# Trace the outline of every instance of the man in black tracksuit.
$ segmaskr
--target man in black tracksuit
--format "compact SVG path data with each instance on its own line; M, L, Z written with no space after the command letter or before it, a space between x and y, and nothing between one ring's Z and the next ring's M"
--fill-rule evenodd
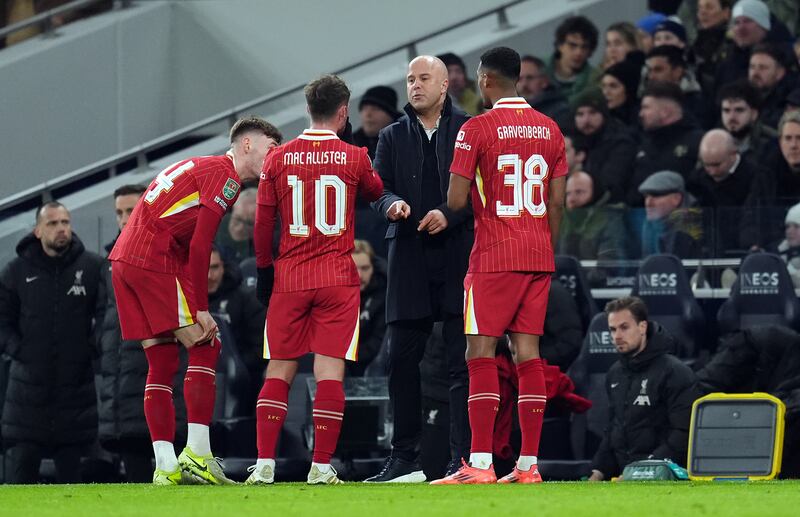
M621 358L607 372L606 385L609 401L609 420L601 444L593 459L591 481L607 480L619 475L626 464L651 457L662 459L667 458L685 466L688 446L688 434L692 403L700 396L692 370L671 354L675 346L672 338L660 325L647 319L647 309L640 298L628 297L609 302L606 306L610 335Z
M384 182L384 193L372 206L389 221L386 238L388 244L387 309L389 360L389 389L394 418L394 430L391 455L380 474L368 480L374 482L397 481L419 482L426 480L418 462L422 423L420 364L434 321L442 321L449 366L451 421L450 434L451 458L456 461L469 454L470 436L467 412L468 376L464 357L466 346L463 330L463 283L474 233L471 211L453 212L446 205L450 166L456 137L467 117L465 113L455 108L447 95L447 69L437 57L421 56L409 63L407 82L409 104L404 109L406 115L380 132L374 166Z
M54 458L57 482L81 483L80 458L97 436L97 410L92 358L96 356L95 322L102 321L106 293L102 275L103 258L85 249L78 237L72 234L69 211L60 203L50 202L37 211L37 222L34 232L24 237L17 246L17 256L0 273L0 351L12 358L2 420L2 435L6 447L5 474L7 483L36 483L39 479L39 469L42 457Z

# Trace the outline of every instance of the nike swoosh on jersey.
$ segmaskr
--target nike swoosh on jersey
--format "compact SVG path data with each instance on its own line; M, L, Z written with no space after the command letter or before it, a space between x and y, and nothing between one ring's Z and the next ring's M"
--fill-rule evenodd
M617 387L620 384L618 383L612 383L610 386L612 389Z
M39 276L34 276L32 277L26 277L26 283L29 283L36 280L38 277Z

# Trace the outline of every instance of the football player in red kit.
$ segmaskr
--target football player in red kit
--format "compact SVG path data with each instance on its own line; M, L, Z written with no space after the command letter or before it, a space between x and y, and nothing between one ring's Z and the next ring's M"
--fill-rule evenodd
M259 185L255 235L258 276L257 292L262 302L269 300L264 339L264 357L270 360L256 407L258 459L246 484L271 484L274 480L276 443L287 412L288 392L297 370L297 359L309 352L315 353L314 370L317 386L313 405L314 441L313 461L307 480L309 484L336 484L341 482L329 462L337 444L343 417L345 360L355 361L357 357L360 308L360 279L351 255L354 247L354 217L356 193L368 201L376 200L384 190L381 179L373 170L366 150L343 142L337 136L347 125L350 91L339 77L327 75L307 84L305 94L312 125L298 137L268 153ZM272 236L277 213L281 217L279 256L272 265Z
M164 485L186 483L194 481L212 484L230 483L210 449L208 428L212 415L215 397L215 370L220 344L216 336L217 326L208 311L207 275L213 238L224 214L237 200L242 182L259 178L267 151L281 142L281 134L275 127L260 118L240 119L232 128L230 134L231 148L225 155L188 158L167 167L153 180L138 203L109 256L112 263L112 280L119 313L122 338L128 340L142 340L149 367L144 393L144 410L154 449L156 464L153 483ZM187 444L179 458L174 451L175 413L172 396L173 379L178 369L179 357L178 343L188 348L189 366L183 383L188 423Z
M546 398L543 369L539 349L554 263L553 251L564 202L566 167L564 138L555 122L537 111L515 93L515 84L520 74L520 57L514 50L500 46L483 53L478 70L478 82L487 112L465 122L456 140L448 196L448 206L455 211L464 208L471 192L475 223L475 240L465 281L465 305L464 314L469 376L469 418L472 435L470 460L457 472L432 484L492 483L497 481L492 464L493 429L500 399L495 355L496 339L509 332L519 380L518 412L522 437L520 456L515 468L501 483L541 483L536 463Z

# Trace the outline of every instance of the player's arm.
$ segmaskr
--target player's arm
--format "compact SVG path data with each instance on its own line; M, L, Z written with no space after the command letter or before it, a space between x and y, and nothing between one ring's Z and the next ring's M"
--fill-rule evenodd
M451 172L447 197L447 208L454 213L465 210L468 205L469 197L472 181L465 177Z
M202 343L213 338L216 332L216 325L208 312L208 271L213 240L222 217L219 211L210 206L201 204L198 214L196 225L190 244L188 266L188 270L194 292L195 302L197 309L196 319L204 331L203 336L195 343Z
M395 170L392 157L392 136L388 127L380 131L373 167L380 177L383 183L383 192L370 206L390 222L409 218L411 211L410 206L399 196L394 192L395 186Z
M560 224L563 213L565 201L566 176L560 176L550 180L549 187L548 202L547 211L553 249L557 246Z
M372 202L378 200L384 192L384 185L380 176L376 173L371 164L365 147L360 150L362 154L360 159L361 165L360 169L358 191L360 196L367 201Z
M256 296L261 303L266 306L270 298L274 282L274 271L272 251L273 236L277 211L277 195L273 178L270 173L274 153L269 153L267 157L258 187L255 223L254 228L254 243L256 258L257 273Z

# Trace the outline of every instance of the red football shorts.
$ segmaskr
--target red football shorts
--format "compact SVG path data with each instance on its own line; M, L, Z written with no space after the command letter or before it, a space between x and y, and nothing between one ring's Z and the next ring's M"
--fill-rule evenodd
M191 282L181 274L176 275L146 270L123 262L112 261L112 280L119 318L122 337L126 340L141 340L150 338L171 336L173 330L195 323L196 307Z
M358 349L360 307L360 290L358 286L338 286L272 294L266 316L264 343L264 359L294 359L311 352L322 355L356 361Z
M500 337L508 332L542 335L549 294L552 273L532 272L497 272L495 273L467 273L464 282L465 293L464 318L466 335L480 335Z

